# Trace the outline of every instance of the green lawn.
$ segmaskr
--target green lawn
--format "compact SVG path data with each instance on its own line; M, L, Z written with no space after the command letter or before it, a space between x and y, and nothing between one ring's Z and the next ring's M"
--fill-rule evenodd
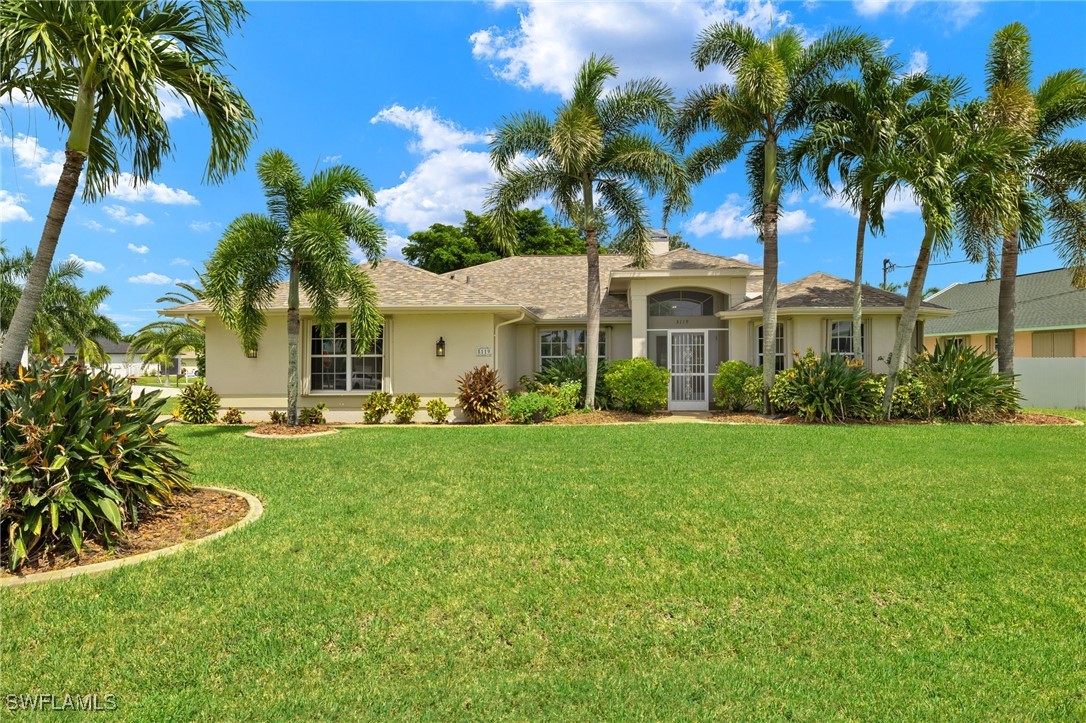
M171 433L189 450L197 481L251 490L264 500L268 511L256 524L195 550L104 576L0 592L2 692L114 693L121 717L133 720L444 719L952 719L1086 719L1086 427L893 426L839 427L655 424L603 427L352 429L317 440L255 441L230 428L180 428Z

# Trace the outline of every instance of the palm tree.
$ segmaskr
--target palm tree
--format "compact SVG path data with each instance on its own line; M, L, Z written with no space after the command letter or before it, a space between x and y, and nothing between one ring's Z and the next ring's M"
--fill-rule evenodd
M712 64L719 64L736 79L733 84L707 84L692 92L683 102L672 135L682 148L699 132L714 129L721 133L717 139L693 151L687 162L693 180L702 181L746 150L746 168L751 191L752 217L764 245L763 324L766 339L772 339L777 325L778 251L778 216L781 190L791 174L779 172L778 159L786 150L787 138L805 128L810 102L836 72L876 52L878 41L849 29L835 29L808 45L794 28L781 30L764 41L740 23L716 23L700 33L691 55L694 63L702 71ZM766 364L763 371L764 405L767 413L772 410L768 392L774 381L775 365Z
M1012 133L1019 133L1030 140L1023 159L1024 172L1005 178L1021 193L1020 222L1009 227L1000 239L975 239L977 243L965 249L974 260L988 257L990 276L994 270L995 246L1001 246L997 338L998 370L1013 375L1015 343L1015 292L1019 252L1038 244L1046 219L1059 254L1071 268L1074 284L1086 288L1086 160L1086 141L1062 139L1063 132L1086 121L1086 73L1081 69L1059 71L1045 78L1035 91L1030 86L1032 70L1029 33L1024 25L1015 21L997 31L990 46L986 77L987 119Z
M267 323L264 310L285 274L288 282L288 369L287 414L290 426L298 423L299 369L298 363L300 287L305 290L316 324L327 327L334 321L341 295L347 298L355 346L365 348L379 335L383 319L376 309L375 289L368 275L351 261L350 243L355 242L375 265L384 251L384 232L373 214L356 202L360 199L372 207L376 200L369 180L351 166L336 165L319 172L306 182L294 160L280 150L271 150L263 154L257 164L257 172L265 190L268 214L244 214L229 224L206 268L206 295L226 325L239 336L245 349L256 349Z
M30 350L35 356L42 357L59 353L65 342L75 345L79 359L98 364L107 358L98 339L103 338L116 342L121 340L121 331L114 322L100 313L99 309L111 292L107 286L98 286L88 290L81 289L76 282L83 277L83 266L78 260L66 260L55 266L46 279L38 309L29 331ZM34 261L34 254L28 248L16 255L11 255L0 245L0 333L7 334L18 299Z
M886 194L877 194L877 189L893 183L887 172L889 156L904 127L918 119L916 100L932 87L933 79L922 72L901 76L902 63L894 56L888 57L880 53L860 60L860 79L830 83L815 96L810 132L793 146L792 152L797 163L808 166L820 190L831 196L836 193L831 177L831 170L835 170L843 185L842 194L858 215L852 310L852 350L858 360L862 360L865 352L862 341L862 294L865 235L868 227L876 234L883 231L882 204Z
M246 16L240 0L201 0L189 3L172 0L81 1L71 0L5 0L0 5L0 98L17 91L30 97L67 131L65 159L34 260L0 352L0 366L17 363L28 339L64 222L86 163L88 171L82 197L89 202L102 197L119 181L119 149L130 150L134 183L144 183L153 177L172 150L170 129L161 114L158 92L163 88L173 91L207 119L211 132L211 149L204 177L215 184L240 169L256 131L252 109L224 75L225 56L224 39Z
M591 55L579 68L571 99L558 108L553 121L538 112L524 112L502 119L489 146L492 165L502 178L491 189L484 208L498 244L508 253L515 253L516 209L538 196L548 194L556 211L583 232L587 246L586 363L585 407L592 408L595 404L601 295L599 263L601 229L608 226L615 230L615 245L634 255L636 263L645 264L649 254L649 227L643 191L666 194L665 218L672 208L684 209L688 206L687 173L673 150L638 128L650 124L663 129L673 121L673 95L657 78L636 80L606 92L603 87L619 73L612 57Z
M140 349L144 350L145 363L159 363L146 354L157 346L162 352L176 350L166 357L171 360L190 348L196 355L201 376L203 376L203 360L206 347L203 321L183 320L169 319L171 320L157 320L144 326L133 335L129 351L129 359ZM156 303L166 303L172 305L178 305L190 303L204 299L206 295L203 288L205 281L204 275L197 271L198 283L176 282L177 290L172 290L157 299Z
M913 337L932 250L946 252L951 248L956 229L961 236L977 235L987 237L1000 232L1016 216L1019 198L1017 192L998 180L1004 174L1015 171L1024 144L1021 137L988 124L977 103L955 108L949 102L961 92L962 84L957 81L943 85L939 92L930 94L924 119L906 128L888 164L890 174L910 187L920 202L924 231L893 348L883 405L885 417L889 418L896 379L904 363L907 349Z

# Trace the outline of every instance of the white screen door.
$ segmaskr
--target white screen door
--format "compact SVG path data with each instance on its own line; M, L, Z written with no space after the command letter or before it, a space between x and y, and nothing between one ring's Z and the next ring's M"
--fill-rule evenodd
M669 410L708 410L708 402L706 365L707 331L668 331L668 366L670 373L670 391Z

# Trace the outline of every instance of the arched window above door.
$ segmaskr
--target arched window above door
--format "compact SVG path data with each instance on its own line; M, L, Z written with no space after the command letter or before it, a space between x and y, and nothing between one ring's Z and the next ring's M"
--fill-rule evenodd
M648 299L649 303L649 316L670 317L686 317L709 316L714 314L713 295L708 293L690 290L673 290L650 295Z

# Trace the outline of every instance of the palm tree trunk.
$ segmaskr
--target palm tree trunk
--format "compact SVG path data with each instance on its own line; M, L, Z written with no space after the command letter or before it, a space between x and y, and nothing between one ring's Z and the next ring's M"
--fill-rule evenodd
M587 287L586 310L587 323L585 348L586 370L585 409L595 409L595 392L597 379L600 318L600 282L598 234L593 216L593 197L591 180L584 182L584 205L587 270Z
M765 144L762 233L764 250L762 299L763 303L763 332L762 336L763 366L763 406L765 414L773 414L773 408L769 393L774 384L775 378L778 275L778 200L780 187L777 178L776 136L769 132Z
M1004 235L1001 263L1001 271L998 300L997 349L999 374L1014 375L1015 333L1016 279L1018 266L1019 244L1018 231Z
M31 329L50 270L59 240L60 234L79 182L86 155L78 151L66 150L65 161L50 207L35 257L0 350L0 367L18 365L23 351L27 344Z
M287 391L287 422L289 426L296 426L298 422L299 376L299 361L298 357L300 329L299 306L299 288L297 263L292 261L290 266L288 300L288 368Z
M862 322L862 297L864 246L869 204L869 196L865 191L860 200L858 226L857 230L852 312L852 349L855 360L864 362L866 351L863 347Z
M923 291L934 239L934 230L926 225L924 236L910 282L905 305L900 319L894 347L889 363L890 366L883 403L884 419L890 419L892 398L898 375L904 365L907 347L912 341L919 310L923 297Z

